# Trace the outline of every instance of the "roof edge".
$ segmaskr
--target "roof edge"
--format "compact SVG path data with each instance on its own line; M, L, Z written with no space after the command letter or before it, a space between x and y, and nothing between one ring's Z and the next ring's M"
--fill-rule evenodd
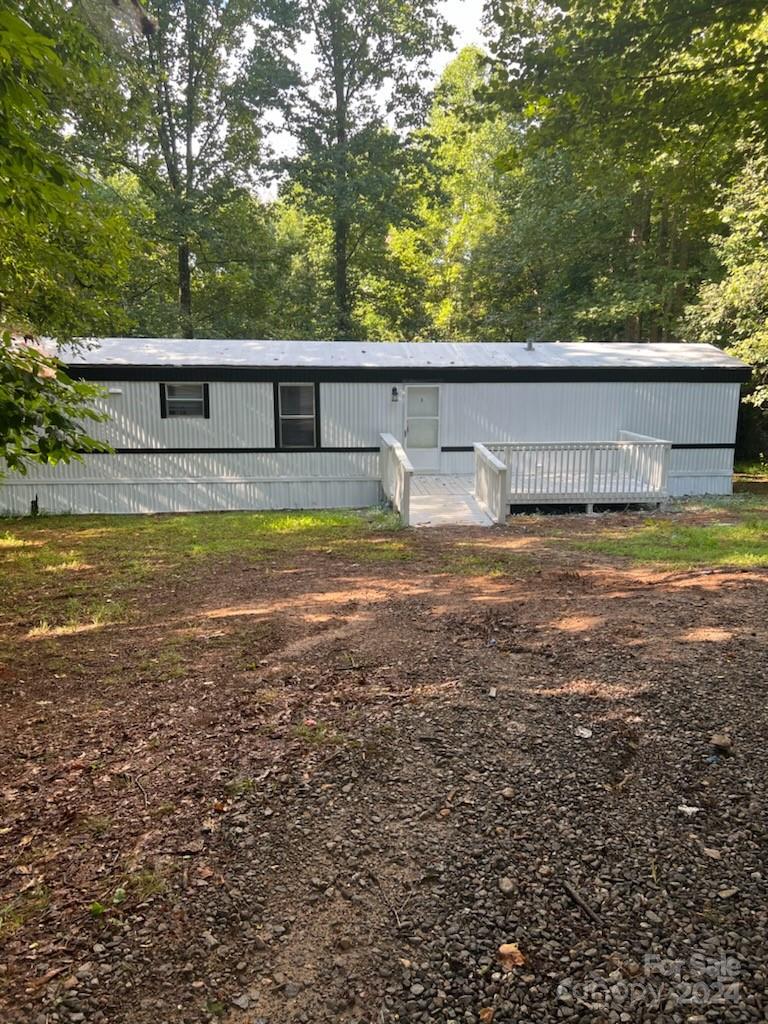
M369 383L407 383L413 381L444 383L560 382L565 383L613 382L746 383L751 377L751 366L737 362L729 365L675 366L544 366L484 367L450 366L396 367L292 366L270 367L229 365L88 364L67 364L67 372L75 379L97 381L231 381L270 382L281 381Z

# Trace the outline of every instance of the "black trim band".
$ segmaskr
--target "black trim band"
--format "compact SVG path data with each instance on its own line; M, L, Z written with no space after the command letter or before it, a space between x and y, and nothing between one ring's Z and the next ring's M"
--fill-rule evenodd
M706 450L727 449L734 450L736 446L735 443L708 443L704 444L682 443L678 444L674 443L670 445L673 450Z
M750 367L533 367L508 367L492 368L444 366L407 368L399 367L348 367L327 368L220 366L94 365L68 365L67 372L72 378L95 381L238 381L265 382L380 382L404 384L414 381L427 381L431 383L561 382L570 383L602 382L606 383L633 382L746 383L751 377Z
M214 454L270 454L279 453L284 454L329 453L380 453L380 446L342 446L340 447L294 448L260 447L176 447L132 448L115 448L110 452L91 452L87 450L78 450L78 454Z

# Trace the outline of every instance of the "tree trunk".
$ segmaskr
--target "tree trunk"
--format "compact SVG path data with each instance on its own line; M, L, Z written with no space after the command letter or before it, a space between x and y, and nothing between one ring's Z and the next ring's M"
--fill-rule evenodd
M178 288L179 318L182 337L187 338L194 338L192 318L191 274L190 265L190 250L188 242L184 241L178 245Z
M334 251L335 275L334 282L336 313L336 321L335 340L350 340L353 330L348 278L348 251L350 224L344 216L337 216L334 221Z
M343 32L344 22L343 4L335 0L330 8L331 20L330 43L334 85L337 168L334 195L333 233L334 237L334 293L336 312L335 340L351 339L353 331L349 282L349 250L350 222L347 208L348 198L348 152L348 109L345 55Z
M638 264L642 258L642 254L646 246L650 234L651 220L651 197L648 193L642 192L635 197L630 237L630 254L633 260L635 276L639 279ZM624 327L624 339L628 342L637 342L641 340L643 332L643 316L638 312L627 317Z

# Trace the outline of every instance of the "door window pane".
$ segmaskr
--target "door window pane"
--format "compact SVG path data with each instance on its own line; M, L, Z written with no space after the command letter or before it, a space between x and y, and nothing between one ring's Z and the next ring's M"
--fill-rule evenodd
M408 421L407 447L412 448L438 448L438 423L437 419L413 419Z
M407 415L412 416L438 416L439 389L433 386L415 387L409 386L407 390Z

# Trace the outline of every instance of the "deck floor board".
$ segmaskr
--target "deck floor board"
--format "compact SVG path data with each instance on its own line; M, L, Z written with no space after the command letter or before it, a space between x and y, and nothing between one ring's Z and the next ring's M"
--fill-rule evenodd
M469 475L448 475L414 474L411 483L410 514L410 524L415 527L440 526L475 526L486 527L492 525L492 521L476 501L473 492L473 477Z

